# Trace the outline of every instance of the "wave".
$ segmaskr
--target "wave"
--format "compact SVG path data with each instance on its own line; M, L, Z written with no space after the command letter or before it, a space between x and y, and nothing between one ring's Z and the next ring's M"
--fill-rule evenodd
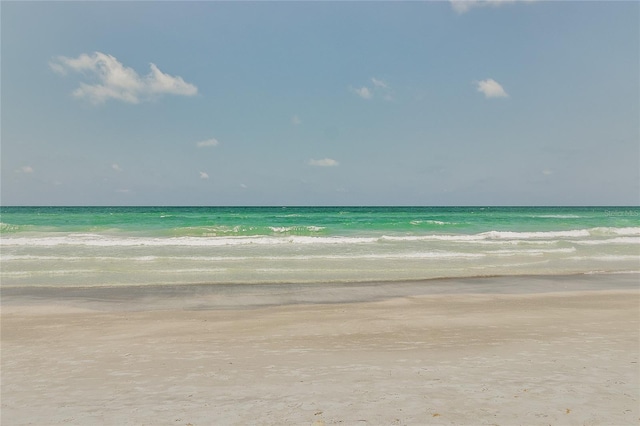
M622 236L633 236L635 235L640 236L640 227L626 227L622 228L604 227L591 228L590 231L591 235L598 236L600 235L603 236L619 235Z
M383 236L382 239L391 241L396 240L416 241L421 240L464 241L503 240L519 241L559 239L579 239L597 236L638 235L640 235L640 228L592 228L590 229L582 229L563 231L539 231L529 232L507 231L489 231L476 234L438 234L403 236Z
M327 228L320 226L286 226L282 227L267 227L275 233L297 233L304 232L317 233Z
M567 258L570 260L577 260L579 261L592 260L608 262L615 261L636 261L640 262L640 254L636 255L606 255L584 256L575 256Z
M174 261L213 262L268 261L334 260L398 259L466 259L498 256L496 257L523 256L540 256L548 254L568 254L577 252L573 246L569 248L550 249L492 250L472 253L441 250L426 251L383 253L366 253L290 255L285 254L279 255L254 255L250 256L222 255L152 255L119 257L119 256L88 256L14 255L2 255L2 261L74 262L79 261L107 261L116 262L125 260L132 262L159 262ZM589 259L604 260L640 260L640 255L600 255L598 256L574 256L567 259L574 260L585 260Z
M221 225L217 226L199 226L176 228L169 230L168 235L179 237L250 237L279 236L285 234L307 236L312 236L324 233L327 227L312 225L277 226L230 225Z
M582 218L582 216L571 214L545 214L541 215L530 215L526 217L535 218L548 218L567 219L575 219Z
M569 248L549 249L531 249L509 250L492 250L486 251L483 253L491 254L511 256L520 255L541 255L553 253L573 253L577 250L574 246Z
M3 238L0 242L0 246L51 246L70 245L93 246L121 246L125 247L138 246L223 246L246 245L271 245L294 244L359 244L376 242L378 239L374 237L367 238L359 237L316 237L294 236L273 237L269 236L243 237L216 237L212 238L202 237L178 237L156 238L128 237L109 237L98 235L77 234L68 236L32 238L23 237L13 238Z
M502 231L491 231L480 234L478 234L489 239L536 239L559 238L577 238L588 237L591 235L589 230L583 229L578 230L562 231L548 231L526 232Z
M324 231L324 227L312 226L303 227L272 227L268 235L219 235L215 233L210 233L183 236L149 237L122 235L115 233L74 233L63 235L41 234L30 236L11 234L0 239L0 246L50 246L69 245L92 246L213 246L311 244L324 245L359 244L418 242L443 242L476 244L519 245L556 245L562 241L586 245L619 244L640 244L640 227L579 229L566 231L545 231L527 232L505 231L491 231L474 234L439 234L405 235L335 236L317 235ZM296 231L301 229L306 233L315 233L316 235L298 235Z
M640 237L618 237L614 238L611 238L592 240L575 241L576 244L583 245L593 245L616 244L640 244Z
M423 224L423 223L435 225L455 225L455 223L442 221L436 220L412 220L411 222L410 220L410 224L415 226Z
M51 262L104 261L120 262L124 261L143 262L187 261L200 262L209 262L268 261L295 261L318 260L356 260L407 259L465 259L487 257L482 253L474 253L443 251L434 251L430 252L391 253L333 254L293 255L267 256L170 256L135 256L123 258L116 256L45 256L17 255L3 256L2 261L47 261Z
M26 225L18 225L2 222L0 222L0 234L11 233L15 233L29 229L30 227Z

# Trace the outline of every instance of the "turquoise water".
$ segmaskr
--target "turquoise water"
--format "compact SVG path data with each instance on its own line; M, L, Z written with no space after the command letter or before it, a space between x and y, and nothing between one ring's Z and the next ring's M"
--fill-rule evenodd
M395 281L399 280L498 275L594 273L626 273L640 270L640 208L636 207L2 207L0 233L2 286L91 286L95 285L219 283Z

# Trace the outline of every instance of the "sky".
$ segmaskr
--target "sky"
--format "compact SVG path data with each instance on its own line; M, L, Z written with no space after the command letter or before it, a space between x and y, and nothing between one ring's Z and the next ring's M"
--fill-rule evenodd
M5 205L640 205L640 2L566 2L493 0L460 2L1 2L1 203Z

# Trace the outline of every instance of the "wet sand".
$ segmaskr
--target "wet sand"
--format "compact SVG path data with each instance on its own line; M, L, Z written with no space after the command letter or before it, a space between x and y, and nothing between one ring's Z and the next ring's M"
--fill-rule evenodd
M2 425L46 424L191 425L227 424L294 425L314 424L433 425L623 425L640 423L639 395L640 303L637 275L605 276L497 278L405 283L284 287L280 293L264 286L228 289L192 286L169 289L4 289L2 295L1 375Z

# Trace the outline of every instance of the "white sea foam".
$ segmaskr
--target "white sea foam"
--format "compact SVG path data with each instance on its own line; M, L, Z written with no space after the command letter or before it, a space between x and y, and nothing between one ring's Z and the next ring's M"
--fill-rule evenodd
M42 275L47 276L59 276L87 274L95 273L97 271L90 269L71 269L57 270L47 269L49 270L8 271L2 271L2 277L9 277L32 276Z
M578 229L580 230L562 231L550 231L528 232L498 231L490 231L478 235L491 239L537 239L560 238L578 238L589 237L590 235L589 231L585 229Z
M462 234L455 235L447 234L433 234L435 235L411 236L391 236L385 235L379 238L380 241L452 241L459 242L476 241L484 239L483 235L477 234L472 234L468 235Z
M472 253L440 251L435 252L390 253L338 254L296 255L262 256L258 255L252 256L137 256L133 257L101 256L89 256L85 257L73 256L3 256L2 261L28 260L44 262L54 262L58 263L65 262L95 261L106 262L169 262L176 261L181 262L185 261L196 262L235 262L250 261L254 262L265 261L273 262L278 261L334 260L356 260L411 259L452 259L456 258L465 259L486 257L481 253Z
M256 259L281 259L284 257L234 256L191 256L187 255L181 256L163 256L159 255L137 256L97 256L88 254L85 256L49 256L27 255L2 255L0 259L4 262L21 261L54 262L90 262L94 261L103 262L122 262L126 261L141 262L188 261L200 262L223 261L244 261Z
M182 246L203 247L253 245L277 245L292 244L307 245L311 244L320 245L364 244L406 242L441 242L479 244L520 245L534 244L539 245L553 245L565 240L573 243L590 245L613 244L640 244L640 228L633 227L623 228L598 228L561 231L518 232L512 231L490 231L477 234L442 234L408 235L358 236L302 236L288 234L300 228L290 227L273 227L272 231L279 235L259 236L215 236L146 237L120 236L116 234L105 234L83 233L62 235L20 236L7 235L0 239L0 246L24 246L43 247L68 245L85 246L122 247L145 246ZM324 227L306 226L301 229L313 232L322 231Z
M287 233L304 231L313 232L318 232L326 228L325 227L315 226L291 226L289 227L269 227L270 230L275 233Z
M516 246L520 245L535 246L542 246L555 245L560 243L560 240L480 240L473 243L486 246Z
M596 275L600 274L615 275L624 274L622 275L631 274L640 274L640 270L628 270L622 271L602 270L594 270L590 271L584 272L585 275Z
M416 236L384 236L380 238L384 240L398 241L402 240L407 241L432 240L449 241L456 241L463 242L468 241L503 240L532 242L536 240L543 240L563 238L566 239L579 239L592 236L592 230L586 229L576 229L578 230L560 231L547 231L527 232L505 231L491 231L475 234L435 234ZM630 233L640 228L594 228L600 230L611 229L611 233L615 232L619 229L621 232L616 235L637 235Z
M549 249L531 249L509 250L491 250L484 252L488 254L507 255L541 255L553 253L574 253L576 250L574 246L569 248Z
M451 224L453 223L436 220L413 220L409 222L412 225L419 225L424 223L431 224L442 225Z
M613 261L636 261L640 262L640 255L597 255L593 256L574 256L567 258L570 260L574 260L583 261L590 260L610 262Z
M10 224L8 223L0 222L0 232L7 232L14 231L20 228L18 227L20 226Z
M596 245L619 244L628 244L635 245L640 244L640 237L618 237L614 238L608 238L593 240L585 240L576 241L574 242L580 245Z
M345 259L364 260L369 259L373 260L392 259L462 259L481 258L487 256L482 253L448 252L446 251L440 251L438 252L423 252L401 253L359 254L335 255L313 256L299 256L288 258L292 260L297 259L325 259L338 260ZM276 260L280 258L273 258Z
M0 242L0 246L52 246L71 245L113 247L120 246L124 247L139 246L224 246L247 245L271 245L294 244L359 244L376 242L378 239L374 237L315 237L299 236L265 237L258 236L250 237L217 237L213 238L199 237L142 238L132 237L117 237L81 234L67 236L31 238L24 237L10 238L3 238Z
M531 215L526 217L537 218L549 218L568 219L580 218L582 217L578 215L568 214L546 214L542 215Z
M626 236L633 236L635 235L640 236L640 227L627 227L623 228L603 227L597 227L590 230L591 235L598 236L609 236L613 235Z

